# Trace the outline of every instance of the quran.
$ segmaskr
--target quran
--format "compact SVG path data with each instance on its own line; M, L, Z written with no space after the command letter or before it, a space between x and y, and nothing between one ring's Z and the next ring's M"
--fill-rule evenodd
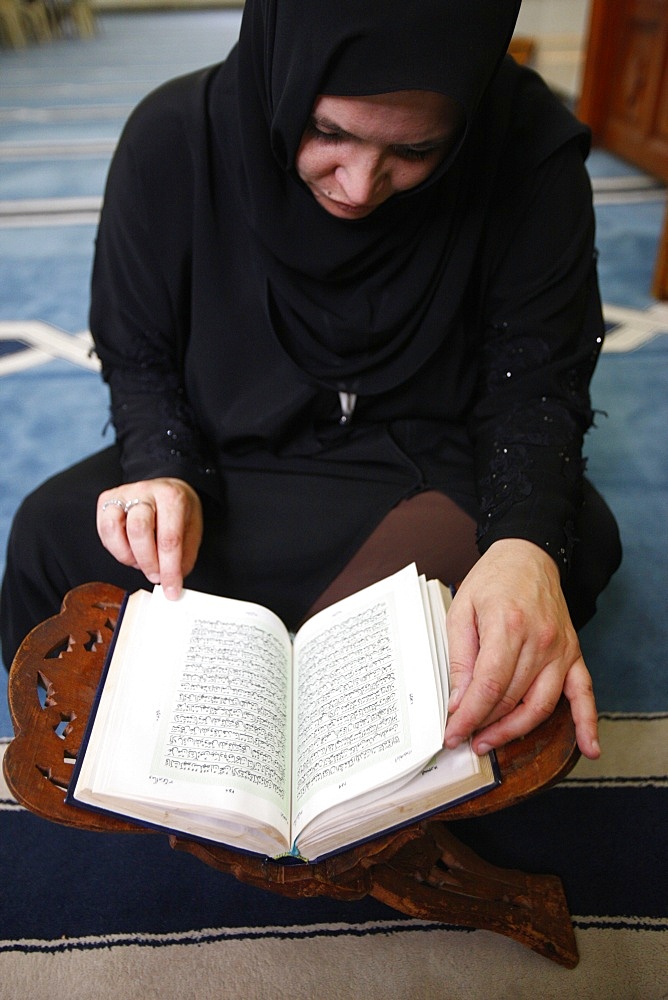
M448 701L446 613L452 595L439 581L425 581L413 564L312 616L293 637L274 613L256 604L185 590L177 601L168 601L158 585L152 592L140 590L126 598L68 794L68 802L121 815L137 822L275 858L290 856L314 862L491 788L499 782L493 755L478 757L467 742L452 750L442 748Z

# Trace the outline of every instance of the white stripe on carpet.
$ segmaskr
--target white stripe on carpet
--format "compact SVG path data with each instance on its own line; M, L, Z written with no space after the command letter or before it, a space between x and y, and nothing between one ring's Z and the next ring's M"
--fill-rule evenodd
M61 951L30 954L10 953L0 955L0 997L5 1000L28 996L33 1000L53 1000L54 995L65 995L71 1000L143 1000L150 996L166 1000L342 1000L479 1000L483 997L506 1000L665 1000L668 977L668 953L663 935L649 931L575 928L581 963L568 971L510 940L489 932L414 928L410 920L398 930L361 937L352 930L339 936L313 935L296 939L276 938L198 942L196 948L177 944L154 948L135 945L82 949L76 940L60 942Z
M668 303L658 302L643 311L605 304L603 308L606 323L614 324L614 328L607 333L603 348L604 352L613 353L631 351L648 342L661 333L668 333Z
M112 156L117 144L117 139L94 139L75 140L29 140L21 142L0 143L0 162L14 160L24 161L31 160L42 160L92 158L107 158Z
M644 787L648 785L663 787L668 786L666 750L668 746L668 714L606 714L599 719L599 728L602 751L601 757L594 762L583 757L562 784L566 786L598 785L608 787Z
M111 119L115 120L127 118L136 105L137 101L125 104L81 105L70 105L38 108L34 107L0 108L0 123L57 123L94 120L99 121Z

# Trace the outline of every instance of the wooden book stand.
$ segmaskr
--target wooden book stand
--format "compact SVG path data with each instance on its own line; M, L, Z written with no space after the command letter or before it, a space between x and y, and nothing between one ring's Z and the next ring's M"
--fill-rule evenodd
M570 969L579 959L562 883L557 877L500 869L485 862L454 837L446 823L493 812L519 802L564 777L577 761L578 753L569 707L563 699L552 717L536 731L497 752L503 783L485 795L319 863L293 866L244 855L226 847L195 842L183 836L169 836L172 848L192 853L207 864L252 885L295 898L322 895L348 901L370 895L409 916L502 933ZM4 755L5 779L18 801L35 814L76 828L105 832L152 832L126 821L65 804L64 796L82 740L123 595L118 588L93 582L76 588L65 597L61 613L36 627L22 644L9 673L9 701L16 735Z

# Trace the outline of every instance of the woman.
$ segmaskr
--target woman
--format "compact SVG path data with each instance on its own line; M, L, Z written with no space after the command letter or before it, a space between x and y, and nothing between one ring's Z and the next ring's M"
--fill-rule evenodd
M28 628L56 610L69 587L100 577L130 589L159 581L174 599L183 585L266 603L292 625L339 597L414 560L425 574L461 583L449 619L453 690L445 742L452 747L471 734L480 753L527 732L550 714L563 690L570 701L580 747L589 758L598 756L595 702L575 631L593 613L596 597L620 561L616 526L602 500L582 478L581 440L592 419L587 388L604 334L595 272L591 194L583 164L589 136L534 74L505 59L519 0L348 0L312 3L307 19L298 0L247 0L238 46L223 64L169 83L142 103L127 126L111 167L97 244L92 290L91 328L110 390L117 445L53 479L25 502L14 523L3 591L3 648L7 660Z

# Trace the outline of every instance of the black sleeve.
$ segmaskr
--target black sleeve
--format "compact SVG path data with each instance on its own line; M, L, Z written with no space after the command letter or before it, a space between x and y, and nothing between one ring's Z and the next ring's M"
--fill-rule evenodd
M190 291L191 241L188 207L192 200L192 172L188 139L188 125L184 120L186 78L168 85L145 100L131 116L111 164L97 239L92 279L90 325L105 380L111 391L111 416L120 448L123 472L128 481L166 476L183 478L198 490L216 493L214 468L184 392L183 365L188 339Z
M574 537L575 514L581 501L583 435L593 422L588 389L604 334L595 263L593 204L590 184L577 143L568 143L528 175L508 178L488 235L487 276L482 298L483 343L479 386L470 426L475 441L477 482L480 504L479 549L484 552L494 541L516 536L537 543L554 557L563 573L567 570Z

